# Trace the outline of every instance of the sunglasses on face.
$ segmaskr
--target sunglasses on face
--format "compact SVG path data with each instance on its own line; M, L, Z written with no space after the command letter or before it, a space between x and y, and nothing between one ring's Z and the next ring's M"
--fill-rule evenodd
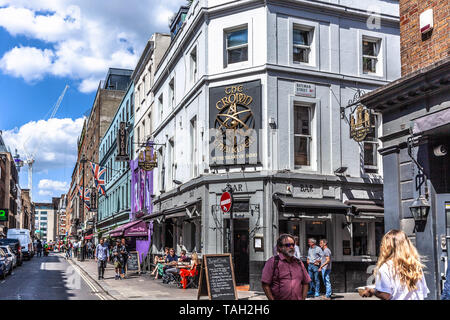
M293 247L296 245L294 243L286 243L281 246L288 248L291 247Z

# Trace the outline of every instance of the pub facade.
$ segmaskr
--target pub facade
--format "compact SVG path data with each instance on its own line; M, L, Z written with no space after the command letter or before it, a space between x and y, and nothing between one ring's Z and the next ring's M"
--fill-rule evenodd
M251 290L260 290L261 273L264 262L273 255L276 237L286 232L299 236L302 256L306 259L308 238L328 239L333 255L333 284L336 292L351 291L369 281L376 259L379 242L384 232L383 207L382 165L377 151L382 118L375 115L369 119L370 132L361 142L350 138L350 110L345 107L359 89L370 91L399 77L398 18L389 14L396 11L396 5L376 1L382 9L379 29L368 29L368 1L361 1L352 10L329 3L325 4L300 1L247 1L245 5L232 1L205 1L194 1L186 14L179 30L173 33L172 42L156 71L152 89L156 102L152 110L152 135L158 158L158 166L153 173L154 180L153 211L147 218L153 225L151 253L162 253L165 246L204 254L233 252L237 284L249 284ZM220 209L220 198L228 183L233 190L234 233L230 234L230 217ZM230 238L234 237L234 248L230 248Z

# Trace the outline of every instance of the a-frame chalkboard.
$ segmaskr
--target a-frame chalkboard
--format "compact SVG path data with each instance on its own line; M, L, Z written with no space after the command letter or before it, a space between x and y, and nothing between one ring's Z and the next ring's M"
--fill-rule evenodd
M197 300L202 296L208 296L210 300L238 300L238 298L235 281L234 269L231 254L207 254L203 256L202 268L201 266Z

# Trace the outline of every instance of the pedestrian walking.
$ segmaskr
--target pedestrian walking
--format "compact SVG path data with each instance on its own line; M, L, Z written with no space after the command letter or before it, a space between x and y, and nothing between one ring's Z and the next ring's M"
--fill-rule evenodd
M94 248L93 244L89 239L87 243L88 259L93 259L94 257Z
M36 248L37 246L37 255L38 257L42 257L42 253L43 247L41 240L38 240L37 243Z
M115 280L122 279L120 275L121 269L122 271L123 261L123 257L121 253L121 249L122 249L120 240L117 240L115 245L112 250L113 264L114 262L115 271L116 275L115 276Z
M309 284L311 280L302 261L295 257L295 242L294 237L288 234L281 234L277 241L277 254L269 259L265 264L262 273L262 286L266 295L269 300L302 300L306 299Z
M75 241L73 244L73 250L74 258L78 258L78 241Z
M320 264L322 260L322 255L323 253L321 248L316 245L316 239L312 238L308 239L309 250L308 251L307 261L308 267L308 272L311 279L310 287L308 295L313 295L318 298L320 295L319 291L320 291L319 268Z
M381 242L380 253L374 272L375 278L375 288L366 287L360 296L367 297L375 296L383 300L424 300L430 292L427 287L423 271L424 266L416 249L403 231L393 229L384 235Z
M68 243L66 243L63 245L63 249L65 253L65 258L66 260L69 259L69 248L70 250Z
M301 260L301 255L299 245L299 238L298 236L294 236L295 244L295 257L300 260Z
M126 244L126 240L127 239L123 238L121 240L121 253L123 258L122 275L121 273L122 280L125 276L127 263L128 259L130 256L127 245Z
M104 271L106 267L107 262L109 262L109 253L108 246L104 243L104 239L100 239L100 241L95 250L95 261L97 262L98 266L98 280L103 279L104 279Z
M324 297L324 299L329 300L331 299L332 291L330 276L332 263L331 258L331 251L328 247L328 240L326 239L321 239L319 244L321 249L323 253L320 267L319 267L318 271L321 272L322 278L326 288L326 293Z

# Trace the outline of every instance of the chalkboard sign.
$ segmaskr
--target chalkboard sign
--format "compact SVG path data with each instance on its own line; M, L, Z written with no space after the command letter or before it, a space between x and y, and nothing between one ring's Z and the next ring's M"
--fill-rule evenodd
M198 294L198 299L204 295L208 295L210 300L238 300L235 282L234 270L232 262L231 254L217 254L215 255L204 255L200 276Z
M131 251L129 254L130 256L127 261L127 265L126 266L127 272L130 271L135 271L139 273L141 272L140 267L140 259L139 252L137 251Z

